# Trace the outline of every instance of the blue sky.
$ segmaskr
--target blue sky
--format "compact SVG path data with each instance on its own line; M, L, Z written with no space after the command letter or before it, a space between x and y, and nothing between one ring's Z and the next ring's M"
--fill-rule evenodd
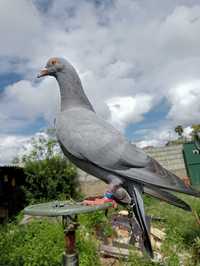
M126 134L128 138L135 141L139 141L145 137L144 134L144 130L152 130L159 129L162 123L164 123L166 117L169 110L169 107L166 101L164 99L160 101L159 104L155 106L152 110L145 114L144 115L143 120L137 123L133 123L129 124L125 131ZM169 127L169 130L173 131L173 128ZM166 140L167 142L167 137L169 136L166 136Z
M0 146L0 163L8 163L20 150L22 146L28 142L31 137L51 126L59 110L59 90L56 81L52 78L37 80L36 76L39 69L45 65L49 57L56 56L66 57L75 67L81 78L85 91L98 114L111 123L128 137L139 145L163 145L170 137L175 137L173 130L178 123L187 128L194 123L199 123L200 109L199 105L200 95L200 57L199 53L200 41L200 5L199 1L173 0L164 1L156 0L108 0L100 1L86 0L66 1L44 0L20 1L2 0L0 4L0 31L2 37L0 51Z

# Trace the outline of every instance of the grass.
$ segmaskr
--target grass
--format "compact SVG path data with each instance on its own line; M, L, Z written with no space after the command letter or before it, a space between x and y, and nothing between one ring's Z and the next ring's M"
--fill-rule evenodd
M11 223L0 227L0 266L60 266L61 264L62 256L64 248L64 238L63 229L61 223L50 220L45 219L41 220L36 220L26 225L19 225L15 223ZM89 266L93 265L100 266L100 256L98 255L96 238L90 234L86 228L81 227L77 233L77 246L79 250L80 260L80 266Z
M151 215L157 217L155 216L165 219L161 222L153 222L153 225L159 228L164 228L166 233L166 238L162 246L162 253L166 259L165 260L165 265L170 265L177 266L181 265L192 266L200 265L200 258L198 254L200 246L198 240L200 233L200 226L197 221L194 213L188 212L160 201L152 199L146 197L146 212ZM200 200L196 198L179 194L178 196L185 201L191 206L193 210L200 214Z
M161 252L164 257L162 263L154 262L144 257L139 257L135 250L131 248L131 254L128 261L119 260L118 265L123 266L200 266L200 226L197 222L193 213L188 212L151 198L145 196L145 203L146 213L155 217L163 218L163 220L158 222L153 222L153 226L160 228L164 228L166 233L166 238L163 243L161 248ZM61 265L61 259L64 245L63 236L63 229L60 223L50 221L46 219L41 221L35 221L27 225L18 225L21 214L15 221L0 227L0 266L31 266L37 265L39 266L50 265L54 266ZM106 237L113 234L112 228L109 223L103 212L97 212L93 214L80 215L79 221L81 225L78 230L77 235L77 244L80 254L80 266L92 266L90 265L101 266L98 249L98 241L95 234L96 228L100 229ZM177 195L189 204L200 215L200 200L189 196Z

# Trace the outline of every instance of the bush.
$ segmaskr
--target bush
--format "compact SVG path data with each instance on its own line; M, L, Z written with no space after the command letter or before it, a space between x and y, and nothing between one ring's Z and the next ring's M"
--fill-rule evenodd
M45 220L40 221L34 221L26 225L17 225L13 223L4 226L0 226L0 266L43 266L47 265L56 266L60 266L64 249L64 235L61 223ZM77 233L77 246L79 253L80 266L89 266L93 265L100 266L100 258L97 251L97 243L96 241L85 228L80 228Z
M17 162L23 164L26 177L26 182L24 186L24 190L26 197L27 204L32 203L47 201L57 199L63 199L75 198L78 196L77 171L75 166L65 157L61 151L57 141L51 130L51 135L41 133L32 139L31 144L31 150L30 148L26 151L22 157L14 160L16 164Z
M61 255L63 251L63 231L61 226L57 223L50 223L46 221L35 221L25 226L18 226L14 224L10 224L4 227L1 227L0 240L0 265L3 266L7 265L8 266L32 266L47 265L56 266L61 264Z
M165 265L158 263L160 262L154 262L150 260L147 256L148 255L141 257L142 256L138 254L138 252L135 248L131 248L133 249L128 251L131 253L129 254L128 263L124 265L131 266L163 266ZM172 265L175 266L177 265Z
M97 250L98 248L96 239L91 235L92 234L85 229L87 228L80 228L80 230L78 230L77 239L77 247L79 251L79 258L80 260L79 265L82 266L92 266L90 265L100 266L100 257Z
M29 160L25 162L24 169L26 176L26 186L25 184L24 189L26 196L27 202L29 203L45 201L56 199L76 198L78 193L77 189L76 172L76 167L64 158L58 155L54 155L53 157L37 161L33 161Z

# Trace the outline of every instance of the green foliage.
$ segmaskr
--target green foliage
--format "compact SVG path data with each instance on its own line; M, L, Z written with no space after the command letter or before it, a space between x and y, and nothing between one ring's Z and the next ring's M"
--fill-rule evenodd
M144 257L140 257L133 249L129 257L129 261L126 265L133 266L149 266L153 265L158 266L181 266L179 265L188 266L200 266L200 237L199 239L200 232L200 228L193 213L185 211L155 199L145 196L144 198L146 213L154 217L158 217L162 219L161 221L152 221L152 225L158 228L165 228L166 237L161 247L161 252L164 257L162 263L154 262L149 259ZM190 206L200 214L200 203L199 199L192 197L178 194L178 196L190 204Z
M174 130L175 130L175 131L178 135L179 136L178 139L172 140L167 143L167 146L172 145L178 145L183 144L189 142L191 142L191 138L183 137L183 133L184 131L182 126L181 125L177 125L179 126L176 126ZM193 141L199 142L200 140L199 134L200 132L200 124L194 124L190 127L192 127L192 133L190 134L192 138L192 142Z
M199 133L200 131L200 124L193 124L192 127L194 133Z
M55 266L61 266L62 255L64 248L64 238L62 224L55 221L41 220L43 221L34 221L29 224L25 225L18 226L13 223L0 227L0 266L43 266L48 265ZM79 251L80 266L89 266L93 265L100 266L100 259L97 250L97 243L95 239L91 237L87 230L80 228L77 233L77 247Z
M85 227L90 230L93 230L96 225L104 224L109 221L108 220L105 215L104 211L96 211L96 212L80 215L79 218L81 224L84 224Z
M172 252L170 256L166 258L165 262L165 266L179 266L180 265L180 261L178 255L173 252Z
M100 266L100 257L97 250L98 250L98 244L96 239L91 235L92 234L85 229L81 228L78 230L77 237L77 247L80 253L80 261L79 265L82 266L92 266L90 265Z
M76 186L76 168L69 162L64 158L60 156L55 155L50 158L37 161L33 161L29 160L25 162L24 169L26 176L27 176L25 190L28 202L44 201L48 200L57 199L61 199L73 197L74 199L77 195Z
M3 266L7 265L8 266L28 266L51 265L53 266L60 265L61 259L61 255L63 251L63 234L61 225L57 223L50 223L45 220L43 222L35 221L30 224L23 226L18 226L14 224L10 224L0 229L0 265Z
M193 124L192 127L193 130L191 134L192 136L192 140L197 144L199 144L200 138L199 133L200 135L200 124Z
M80 224L83 224L87 231L91 233L91 234L95 234L99 232L101 232L101 237L104 238L109 237L113 235L114 231L108 217L107 218L104 211L95 211L97 212L81 215L79 217Z
M181 125L177 125L179 126L176 126L175 131L179 136L180 137L182 137L183 131L183 127Z
M137 266L200 266L200 228L193 213L185 211L157 200L149 197L145 197L145 203L146 213L154 217L159 217L163 219L162 221L152 221L153 226L160 228L164 228L166 233L166 237L161 247L161 252L164 258L160 263L152 261L147 257L142 257L131 247L129 261L123 261L118 265ZM0 227L0 250L4 250L0 254L0 266L14 266L23 265L28 266L36 265L40 266L45 265L60 265L64 245L63 236L63 229L60 223L54 222L50 220L36 221L24 226L20 226L13 223ZM99 227L104 236L111 236L113 232L109 219L105 216L104 211L100 211L93 213L79 215L80 226L77 231L77 245L80 255L80 266L100 265L100 258L98 250L99 242L96 237L96 231ZM196 212L200 214L200 203L199 199L187 196L179 195L178 196L189 203ZM20 215L16 220L19 221Z
M165 228L166 238L162 245L162 253L166 259L164 265L169 265L178 266L180 265L179 260L179 255L182 254L187 253L191 254L194 249L194 244L197 238L200 234L200 228L193 213L185 211L165 203L155 200L154 204L147 207L147 212L153 216L160 217L165 220L161 222L154 222L154 225L157 227ZM185 201L188 202L191 207L199 213L200 213L200 204L199 199L193 197L180 195L177 196L181 198ZM195 266L194 259L189 258L189 264L188 264L185 261L183 265L189 266L190 265ZM197 259L200 260L200 258Z
M19 160L24 166L24 171L26 175L26 183L24 189L26 196L27 204L32 203L51 200L56 199L76 198L78 194L78 186L76 176L77 174L76 167L71 163L63 156L61 152L58 144L55 138L52 134L49 138L44 134L40 134L37 138L33 138L31 142L31 149L27 152Z
M130 253L128 260L128 263L124 265L131 266L163 266L162 264L151 261L148 257L142 257L138 255L138 252L137 252L133 249L129 251Z
M175 140L170 141L168 144L169 145L174 145L183 144L191 141L191 140L188 140L187 137L183 137L183 131L184 131L182 126L181 125L177 125L179 126L176 126L174 130L175 130L175 131L179 136L179 138ZM192 127L192 133L190 134L192 138L192 140L193 141L200 141L199 135L200 131L200 124L194 124L190 127Z
M200 265L200 238L199 236L195 238L194 241L194 242L192 246L192 258L196 265Z

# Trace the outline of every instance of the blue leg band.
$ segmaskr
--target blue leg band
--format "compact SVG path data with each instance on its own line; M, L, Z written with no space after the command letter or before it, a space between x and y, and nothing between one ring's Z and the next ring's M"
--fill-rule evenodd
M110 192L108 191L104 193L104 198L112 199L113 198L113 194Z

